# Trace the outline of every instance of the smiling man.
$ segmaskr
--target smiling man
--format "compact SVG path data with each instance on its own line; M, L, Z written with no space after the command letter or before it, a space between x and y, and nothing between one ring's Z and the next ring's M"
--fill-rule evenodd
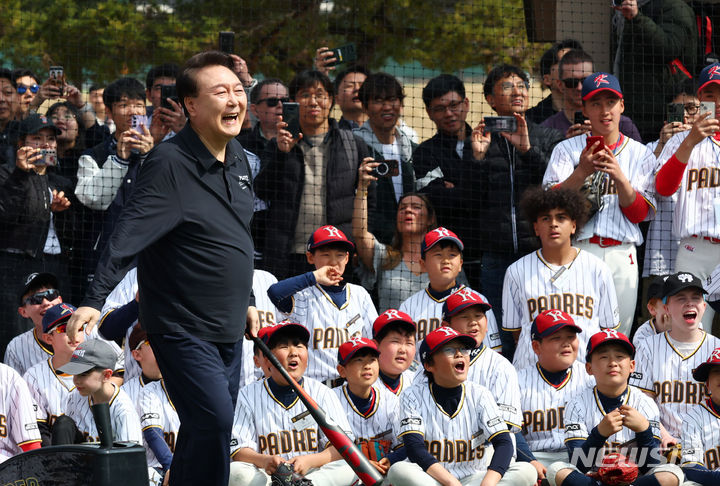
M145 329L181 424L172 464L171 486L198 484L221 486L228 485L230 434L238 388L246 314L253 334L258 321L254 307L247 308L251 298L253 246L249 228L253 205L250 168L242 147L234 138L238 135L246 110L246 96L230 57L220 52L212 51L194 55L186 64L177 80L178 94L190 121L175 137L157 146L144 162L135 187L104 253L84 302L67 326L70 338L84 322L93 328L105 299L137 258L139 293L139 317Z

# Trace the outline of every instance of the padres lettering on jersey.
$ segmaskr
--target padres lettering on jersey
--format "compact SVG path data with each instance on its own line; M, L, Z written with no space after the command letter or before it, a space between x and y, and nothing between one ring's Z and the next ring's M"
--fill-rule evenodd
M692 407L683 420L681 437L682 445L682 456L683 464L702 464L710 470L720 469L720 415L708 398L704 403Z
M546 310L553 309L561 310L573 316L582 317L589 319L593 319L594 301L593 297L587 296L581 294L566 292L568 293L557 293L535 297L527 300L528 312L533 319L540 313Z

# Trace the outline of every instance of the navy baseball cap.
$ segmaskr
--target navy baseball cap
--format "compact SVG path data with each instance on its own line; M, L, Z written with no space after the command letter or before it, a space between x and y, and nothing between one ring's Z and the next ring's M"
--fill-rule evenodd
M352 253L355 248L354 244L349 240L343 232L334 226L330 225L326 225L319 228L311 234L307 244L307 251L311 251L321 246L332 244L340 244L346 246L349 252Z
M464 251L464 245L458 236L453 232L443 227L439 227L426 233L421 244L421 257L424 257L426 252L441 241L452 241L457 245L460 251Z
M42 273L35 272L26 276L18 297L20 306L23 306L23 296L27 294L30 291L44 287L58 290L59 282L56 276L50 273L40 272Z
M698 78L698 92L708 85L715 83L720 84L720 63L714 63L705 67L701 72Z
M42 322L43 332L47 333L61 323L69 319L76 310L76 307L70 304L65 303L61 303L47 309L43 317Z
M304 342L307 343L310 337L310 334L307 328L301 324L286 320L284 320L277 323L271 323L261 328L258 332L258 337L267 345L273 336L279 331L286 331L293 330L301 335Z
M585 78L582 85L582 100L585 101L591 98L602 91L610 91L623 99L623 96L619 81L614 75L603 72L596 72Z
M661 276L657 276L653 279L648 287L648 291L647 298L649 302L652 299L662 299L664 296L664 289L665 281L670 275L663 275Z
M465 334L461 334L447 326L441 326L428 334L422 342L419 349L420 360L424 364L434 352L450 341L457 340L461 342L468 349L472 349L477 346L477 342L472 336Z
M667 276L664 282L663 291L663 299L672 296L685 289L690 288L698 288L703 294L707 294L707 292L703 287L701 279L688 272L680 272Z
M379 315L373 324L373 338L376 338L386 326L394 322L404 323L408 330L416 331L417 327L411 316L404 312L394 309L388 309Z
M531 325L531 340L540 340L553 334L563 328L569 328L578 333L582 332L581 328L575 324L574 319L568 314L560 310L546 310L538 314Z
M62 373L73 375L78 375L97 367L114 370L115 369L118 356L112 346L104 341L99 339L93 339L82 342L74 351L70 362L57 369Z
M450 322L448 320L460 312L472 306L480 306L483 312L486 312L493 307L485 301L481 295L469 288L462 288L449 296L443 304L442 309L442 313L443 321Z
M720 366L720 348L716 348L711 354L709 358L703 363L693 370L692 374L694 379L699 382L706 382L708 378L710 370L714 366Z
M344 366L360 351L364 349L372 349L377 357L380 353L374 340L362 337L354 337L341 345L338 350L338 363Z
M37 114L31 114L19 123L19 133L21 136L38 133L42 128L49 128L53 130L57 136L60 132L60 130L46 116Z
M601 331L593 335L588 342L586 356L586 360L589 361L591 355L599 346L610 343L614 343L622 345L629 353L631 357L634 357L635 352L635 348L626 335L613 329L602 329Z

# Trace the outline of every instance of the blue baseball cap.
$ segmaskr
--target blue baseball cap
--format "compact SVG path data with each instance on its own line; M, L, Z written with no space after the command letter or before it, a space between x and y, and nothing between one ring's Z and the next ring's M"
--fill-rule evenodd
M65 303L60 303L48 309L45 313L42 320L43 332L47 333L52 329L64 321L68 320L77 309L73 305Z
M596 72L585 78L582 85L582 100L585 101L591 98L602 91L610 91L623 99L623 96L619 81L614 75L603 72Z
M698 79L698 93L705 87L709 84L715 83L720 84L720 63L714 63L705 67L701 72Z

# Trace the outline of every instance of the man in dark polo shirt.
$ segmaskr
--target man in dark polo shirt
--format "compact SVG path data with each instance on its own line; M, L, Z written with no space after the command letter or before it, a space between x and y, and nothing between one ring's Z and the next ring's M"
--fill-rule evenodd
M196 54L186 64L177 81L178 93L190 122L173 138L155 147L149 154L142 167L133 193L118 221L113 234L103 254L85 300L69 322L68 333L72 337L85 322L92 329L105 299L137 257L139 292L139 319L147 333L171 399L180 417L181 425L171 467L170 484L226 486L228 482L230 434L238 389L241 352L246 319L252 333L256 332L257 316L251 297L253 243L249 232L254 200L249 164L239 143L234 139L240 131L247 103L242 84L232 69L232 59L223 53L213 51Z

